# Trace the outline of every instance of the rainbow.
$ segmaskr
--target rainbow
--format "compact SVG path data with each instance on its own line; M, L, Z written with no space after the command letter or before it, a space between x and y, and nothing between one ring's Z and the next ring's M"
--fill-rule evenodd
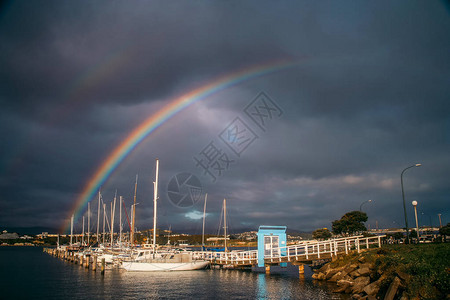
M297 61L290 61L282 60L255 66L238 71L219 78L207 84L195 89L172 100L170 102L148 118L133 130L109 155L92 175L74 204L69 215L66 219L60 233L66 232L70 227L70 218L73 214L76 221L83 210L84 211L86 205L94 196L102 185L125 158L146 138L156 129L172 117L190 105L229 87L250 79L285 69L292 66L296 65Z

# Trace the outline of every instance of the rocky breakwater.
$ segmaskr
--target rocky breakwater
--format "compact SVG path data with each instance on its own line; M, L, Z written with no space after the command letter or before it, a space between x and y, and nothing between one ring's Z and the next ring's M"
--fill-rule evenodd
M333 292L351 294L353 299L386 299L390 300L397 299L409 299L404 291L405 283L408 279L408 275L399 271L395 276L384 274L381 270L377 268L375 262L369 261L363 253L347 258L340 257L335 261L326 264L319 269L313 274L312 278L318 280L324 280L336 283L337 287Z

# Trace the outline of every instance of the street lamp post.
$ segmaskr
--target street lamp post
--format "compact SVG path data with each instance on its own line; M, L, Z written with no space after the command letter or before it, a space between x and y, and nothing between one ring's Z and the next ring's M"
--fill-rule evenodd
M412 205L414 206L415 215L416 225L417 236L417 240L420 241L419 230L418 220L417 213L417 206L418 202L416 201L412 201Z
M401 172L401 184L402 192L403 204L405 221L406 235L406 243L409 243L409 233L407 215L406 211L405 196L403 184L403 175L405 171L411 168L415 167L419 167L422 165L419 163L414 165L413 165L406 168Z
M369 203L373 201L371 200L366 200L368 201L363 201L365 202L361 203L360 208L361 213L362 211L362 207L365 203Z
M439 219L439 225L441 229L442 227L441 216L440 212L438 215Z

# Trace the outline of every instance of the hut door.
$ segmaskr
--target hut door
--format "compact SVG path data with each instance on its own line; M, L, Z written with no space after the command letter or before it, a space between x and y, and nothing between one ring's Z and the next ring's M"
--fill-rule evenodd
M271 235L272 236L264 236L264 247L265 251L264 252L264 256L267 257L279 256L279 236L275 236Z

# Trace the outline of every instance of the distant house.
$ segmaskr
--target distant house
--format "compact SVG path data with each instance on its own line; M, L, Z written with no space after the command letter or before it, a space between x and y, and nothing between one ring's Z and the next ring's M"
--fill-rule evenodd
M6 240L11 239L18 239L19 237L20 236L16 233L8 233L5 229L1 235L0 233L0 239Z
M246 232L239 234L238 239L243 240L251 241L252 240L256 240L257 238L257 231L249 231L251 232Z
M42 233L37 235L37 238L42 239L47 238L49 236L48 232L42 232Z

